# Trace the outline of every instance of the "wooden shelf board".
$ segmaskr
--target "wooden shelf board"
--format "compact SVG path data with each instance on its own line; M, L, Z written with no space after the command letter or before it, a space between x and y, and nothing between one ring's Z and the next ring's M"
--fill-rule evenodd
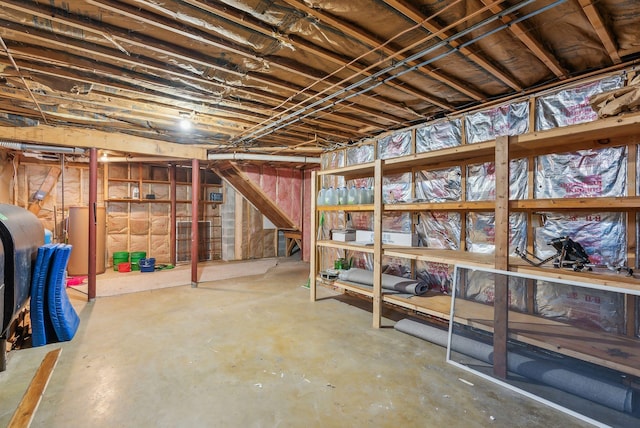
M431 151L404 156L396 158L386 159L383 166L384 174L392 174L398 172L406 172L406 170L414 168L424 168L441 167L441 165L454 161L458 163L464 163L470 161L475 161L479 158L487 156L493 156L495 151L495 140L474 144L468 144Z
M640 376L640 340L624 336L579 328L566 323L556 321L551 319L513 311L509 311L509 337L538 347L593 363L636 376ZM493 306L460 299L456 299L455 321L473 327L493 332Z
M106 202L125 203L168 203L172 202L170 200L162 199L142 199L120 198L111 198L106 200Z
M383 301L395 305L418 312L441 318L448 321L450 316L451 297L440 293L433 293L431 292L421 296L417 296L405 297L394 294L383 294Z
M373 298L373 287L368 287L354 283L337 280L332 281L328 281L318 276L315 283L330 287L335 287L339 288L372 298Z
M470 210L483 211L492 211L495 207L495 201L448 201L446 202L432 202L406 203L384 204L384 211L466 211Z
M420 247L406 247L383 245L383 251L384 255L437 263L442 263L452 265L460 263L473 266L486 267L493 267L495 255L491 254L483 254L457 250L443 250Z
M374 249L373 245L364 245L351 243L354 241L346 242L337 241L329 240L316 241L317 246L321 247L332 248L343 249L362 252L367 253L373 253Z
M583 149L588 148L601 148L618 145L635 144L639 143L638 132L640 125L640 113L633 113L602 119L587 123L563 127L544 131L532 132L518 136L516 141L509 144L509 154L511 158L516 158Z
M339 168L329 169L318 171L318 176L327 175L337 175L345 177L345 179L352 179L359 178L372 177L374 173L374 162L369 162L361 164L348 166Z
M137 184L141 181L137 179L117 178L108 178L107 181L109 182L128 183L132 183Z
M335 211L356 212L370 212L374 211L374 204L364 204L362 205L321 205L317 206L317 211Z
M551 211L562 210L593 210L602 212L608 210L615 211L640 209L640 197L635 196L633 197L618 197L596 198L569 198L547 199L521 200L513 200L508 203L511 210L547 210Z
M581 282L608 287L616 287L624 290L628 290L632 294L640 294L640 278L626 276L624 272L618 273L606 270L576 272L572 270L552 267L537 267L527 264L525 261L515 257L511 257L509 269L515 272L549 278L549 280L565 280Z

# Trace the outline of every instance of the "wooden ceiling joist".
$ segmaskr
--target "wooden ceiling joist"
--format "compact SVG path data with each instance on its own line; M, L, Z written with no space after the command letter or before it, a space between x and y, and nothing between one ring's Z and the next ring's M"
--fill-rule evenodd
M512 22L513 18L508 15L503 14L505 9L502 5L492 4L492 0L481 0L483 4L490 7L490 10L495 14L500 14L502 22L509 25L509 30L543 63L560 79L567 79L567 72L555 56L551 53L537 40L533 36L523 23L519 22Z
M303 2L296 0L282 0L294 8L302 10L309 15L315 17L322 22L324 22L352 37L357 40L360 40L368 44L371 48L380 47L380 51L391 57L396 57L400 60L407 58L407 55L396 56L396 52L400 49L391 45L385 45L383 41L378 39L360 28L358 28L352 24L348 24L328 14L321 11L305 5ZM440 82L477 101L485 99L486 95L465 82L461 82L441 71L437 71L433 68L428 66L422 66L417 69L423 73ZM407 64L409 66L417 65L418 63L414 61Z
M490 73L496 79L507 86L516 91L522 91L522 85L517 81L515 77L497 67L495 61L485 58L481 55L476 53L471 49L456 40L448 42L450 48L457 50L471 61ZM422 27L432 33L441 34L440 39L451 37L454 33L449 30L443 31L442 27L427 19L427 17L412 5L403 0L384 0L384 2L408 18L415 23L421 23Z
M614 65L621 63L621 59L619 55L617 47L606 26L601 15L592 0L578 0L586 16L596 32L609 56Z

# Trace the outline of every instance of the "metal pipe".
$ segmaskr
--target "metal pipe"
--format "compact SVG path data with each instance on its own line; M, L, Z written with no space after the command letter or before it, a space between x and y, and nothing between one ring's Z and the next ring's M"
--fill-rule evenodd
M198 211L200 187L200 167L198 159L192 159L192 178L191 182L192 188L191 205L192 213L191 217L192 221L191 228L191 286L196 289L198 285L198 272L197 272L199 257L199 234Z
M22 151L26 151L30 150L54 153L75 154L85 154L86 150L81 148L50 146L36 144L17 142L4 141L0 141L0 147L16 150Z
M90 152L89 183L89 216L88 239L89 243L88 258L88 301L94 301L96 296L97 250L97 180L98 173L97 149L91 147Z
M331 108L337 104L370 91L379 86L397 78L406 72L400 72L392 75L380 81L382 76L424 56L477 29L501 18L533 2L533 0L526 0L473 25L468 28L445 39L427 48L377 72L336 92L287 115L276 121L239 139L236 143L241 144L253 138L261 138L287 126L291 125L315 113ZM465 47L489 35L506 28L514 24L565 2L567 0L558 0L553 3L507 24L502 25L470 40L464 44ZM337 100L326 106L313 110L305 115L304 113L354 89L361 87L368 82L375 82L374 84L357 92ZM416 66L410 67L409 71L424 66L434 61L426 60ZM454 49L446 52L438 57L440 59L458 50Z
M128 156L107 156L101 158L99 162L106 163L115 163L122 162L120 163L133 162L183 162L189 159L179 158L153 157L153 156L138 157Z
M252 160L261 161L282 162L305 163L320 163L320 157L295 156L273 155L242 153L214 153L212 154L208 154L207 159L210 160Z

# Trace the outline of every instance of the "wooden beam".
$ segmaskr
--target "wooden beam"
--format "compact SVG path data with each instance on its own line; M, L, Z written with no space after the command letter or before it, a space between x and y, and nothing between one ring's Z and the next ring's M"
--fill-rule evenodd
M294 34L283 34L275 33L273 28L269 25L257 20L250 15L227 5L222 6L203 2L199 0L183 0L186 2L215 15L227 19L236 24L254 31L278 41L284 44L290 44L295 48L308 52L314 56L333 63L339 65L342 69L351 70L360 75L369 76L374 73L367 71L360 65L349 58L339 55L332 51L316 45ZM426 101L439 106L448 110L452 110L454 106L433 96L428 95L421 91L405 84L390 81L386 85L401 92L408 93ZM415 112L416 115L421 116Z
M20 428L29 427L56 365L63 348L58 348L47 353L32 380L19 405L8 424L8 428Z
M135 46L144 52L151 51L163 56L168 56L177 60L227 74L231 74L243 79L246 87L258 87L275 88L289 92L292 96L299 93L303 88L288 82L282 81L266 74L258 72L240 72L235 70L227 64L220 64L218 59L207 58L199 52L187 50L182 46L174 45L165 41L160 42L155 39L139 34L124 31L120 28L108 25L104 23L97 24L87 20L82 20L65 13L52 14L50 9L25 3L18 0L5 0L2 5L15 10L82 31L95 34L102 38L107 32L114 42ZM363 107L357 104L349 104L345 108L374 116L384 120L388 120L392 123L403 122L401 118L382 111ZM306 90L310 97L316 96L318 92ZM374 103L379 105L380 97L375 97ZM232 86L237 91L243 88ZM314 76L313 80L317 80Z
M27 142L46 145L69 147L106 149L126 153L142 154L154 156L187 159L194 159L207 160L207 149L184 144L176 144L118 133L112 133L103 131L59 126L55 127L43 125L32 127L0 127L0 139L21 142Z
M593 1L591 0L578 0L579 3L588 19L602 43L613 64L621 64L621 59L615 41L606 25L606 24Z
M567 78L567 72L561 65L555 56L551 53L537 40L531 34L531 33L521 22L513 23L513 18L507 15L501 17L502 22L509 25L509 29L525 46L559 78L563 79ZM503 6L494 4L489 9L495 14L501 14L505 9ZM490 0L481 0L483 4L489 5L493 2Z
M382 227L383 187L383 160L377 159L374 164L374 232L373 275L373 328L380 328L382 323L382 305L383 301L382 292Z
M361 28L357 28L353 24L345 22L329 14L308 6L299 0L282 0L291 6L308 14L331 26L345 34L350 36L367 44L371 47L377 47L383 52L391 57L396 57L400 60L407 58L406 55L397 56L398 47L391 44L385 45L383 41L372 35ZM438 81L477 101L485 99L486 95L474 88L467 82L462 82L441 72L436 71L433 67L424 66L417 69ZM409 66L419 64L415 61L408 63Z
M212 170L218 175L226 180L241 194L250 202L279 229L297 229L295 222L267 195L264 192L261 188L251 181L248 176L231 162L225 161L217 162L212 166Z
M456 40L452 40L448 44L451 48L456 49L463 55L467 57L470 61L475 63L491 74L494 78L516 91L520 91L523 89L521 84L516 81L515 77L502 70L495 65L498 62L485 58L471 49L465 46L461 47L462 43ZM384 2L416 23L421 23L423 28L433 33L441 34L440 39L444 39L450 37L455 33L449 30L443 31L442 27L434 23L433 20L426 20L427 17L414 6L408 3L404 0L384 0Z
M509 141L510 137L503 136L497 138L495 153L495 175L496 199L494 231L495 257L495 269L507 272L509 263ZM508 323L509 297L508 278L505 274L497 273L495 277L494 308L494 328L493 345L494 349L493 368L493 374L501 378L507 378L507 355Z

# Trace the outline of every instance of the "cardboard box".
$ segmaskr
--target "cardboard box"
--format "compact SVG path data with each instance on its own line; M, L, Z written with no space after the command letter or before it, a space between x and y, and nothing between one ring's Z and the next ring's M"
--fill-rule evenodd
M373 243L374 241L374 233L373 231L363 230L356 230L356 239L354 239L358 242L365 243Z
M382 243L385 244L402 246L413 247L418 246L419 238L417 234L390 232L382 232ZM374 237L374 232L365 230L356 230L356 234L355 241L363 243L373 243Z
M382 243L385 244L402 246L413 247L418 246L419 239L417 234L404 233L388 232L382 232Z
M356 231L354 230L341 230L335 229L331 231L332 235L332 240L337 241L343 242L354 241L356 240Z

